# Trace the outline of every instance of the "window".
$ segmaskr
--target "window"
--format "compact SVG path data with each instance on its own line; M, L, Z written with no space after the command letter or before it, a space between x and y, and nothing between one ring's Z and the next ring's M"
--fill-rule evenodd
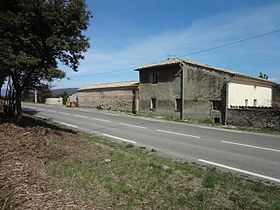
M212 103L212 109L215 110L221 110L221 101L219 100L213 100Z
M248 106L248 99L245 99L245 106Z
M182 108L182 100L180 98L176 98L178 99L175 99L175 109L176 111L180 111Z
M190 79L194 78L193 77L193 70L191 68L188 73L189 80Z
M158 83L158 75L155 73L153 73L151 77L151 83L154 84Z
M152 98L151 101L151 110L155 110L156 108L156 98Z
M254 99L253 104L253 106L257 106L257 99Z

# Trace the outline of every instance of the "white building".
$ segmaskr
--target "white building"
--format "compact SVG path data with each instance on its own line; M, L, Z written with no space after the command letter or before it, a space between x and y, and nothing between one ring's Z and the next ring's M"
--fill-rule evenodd
M241 106L258 107L271 107L272 105L272 95L273 91L272 91L274 83L270 82L271 81L256 79L237 78L233 78L228 82L227 99L227 108L236 108Z

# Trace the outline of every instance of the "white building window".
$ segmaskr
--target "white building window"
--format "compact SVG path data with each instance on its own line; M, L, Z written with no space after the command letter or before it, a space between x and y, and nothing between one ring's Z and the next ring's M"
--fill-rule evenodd
M156 98L151 98L151 110L155 110L156 108Z
M245 99L245 105L247 108L248 104L248 99Z

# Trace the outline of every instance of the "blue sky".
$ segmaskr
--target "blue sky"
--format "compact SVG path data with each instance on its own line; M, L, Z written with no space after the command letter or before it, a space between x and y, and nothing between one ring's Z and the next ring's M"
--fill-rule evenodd
M136 67L155 62L165 60L167 56L176 57L212 47L218 45L224 44L271 31L280 29L280 1L260 0L213 0L209 1L199 0L88 0L88 6L93 14L87 34L90 38L91 47L85 54L85 60L81 62L79 72L73 72L64 67L70 80L65 79L54 83L55 88L80 87L94 84L130 80L138 80L138 73L133 71ZM268 74L270 79L280 83L280 33L275 33L264 37L211 51L190 56L185 58L212 65L245 73L256 77L260 72Z

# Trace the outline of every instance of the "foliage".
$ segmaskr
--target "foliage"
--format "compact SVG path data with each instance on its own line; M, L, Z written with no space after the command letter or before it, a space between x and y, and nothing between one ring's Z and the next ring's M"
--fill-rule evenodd
M38 103L44 103L46 102L46 98L52 97L52 92L49 87L48 85L42 84L41 86L37 87L37 95ZM22 99L23 101L30 102L34 102L34 91L28 92L23 92Z
M259 78L267 79L266 80L268 79L268 75L266 74L264 74L261 72L260 71Z
M65 91L63 93L55 96L56 97L62 97L63 101L63 105L66 105L67 101L67 99L68 99L70 95Z
M17 116L20 121L21 115L21 98L22 92L27 92L36 88L48 80L48 82L65 77L65 73L58 68L58 63L60 62L75 71L78 71L79 60L84 58L83 53L89 46L88 38L81 32L87 29L91 15L87 8L84 0L0 0L0 69L7 69L7 73L12 77L13 83L16 93Z
M7 72L3 70L0 69L1 73L0 71L0 91L5 82L7 76ZM1 69L1 64L0 67Z

